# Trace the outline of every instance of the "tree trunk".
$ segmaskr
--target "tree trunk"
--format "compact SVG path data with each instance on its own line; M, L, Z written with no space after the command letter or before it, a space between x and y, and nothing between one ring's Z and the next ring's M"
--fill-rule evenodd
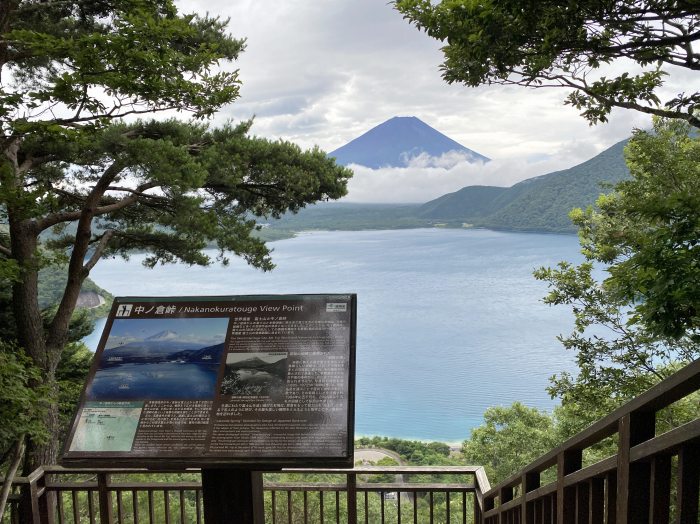
M57 463L59 453L62 440L58 401L58 386L53 376L42 385L49 388L47 395L49 401L45 415L44 414L43 424L47 430L49 436L45 442L40 443L31 438L28 439L23 470L26 475L43 465L52 465Z
M45 419L46 428L49 432L49 440L41 445L29 437L25 459L24 472L29 473L41 464L53 464L57 462L60 431L58 416L58 390L55 378L55 371L60 359L60 348L49 348L46 344L42 317L38 301L38 272L40 262L37 255L38 242L29 220L17 221L10 219L10 228L13 254L20 267L20 279L12 285L13 305L17 330L18 341L41 372L41 380L33 386L48 386L49 390L47 394L49 403Z

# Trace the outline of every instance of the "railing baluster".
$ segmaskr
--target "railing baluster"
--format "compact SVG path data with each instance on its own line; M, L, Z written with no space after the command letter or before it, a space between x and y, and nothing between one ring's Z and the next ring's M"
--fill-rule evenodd
M556 521L561 524L575 524L576 492L575 487L564 487L564 477L569 474L580 469L582 465L582 449L563 450L557 457L557 500Z
M340 492L336 490L335 495L335 508L336 524L340 524Z
M180 524L186 524L185 521L186 516L185 507L185 490L181 489L179 492L180 514Z
M65 510L63 500L63 492L59 491L56 494L57 508L57 512L58 520L59 524L65 524ZM16 512L11 512L14 514Z
M651 487L650 500L651 506L650 510L652 522L669 522L669 517L671 486L671 457L668 455L661 455L654 458L651 465Z
M433 524L434 520L434 508L433 493L432 489L429 493L429 520L430 524Z
M155 520L154 507L154 499L153 490L149 488L148 491L148 499L147 497L148 503L149 524L154 524Z
M588 523L590 499L590 484L587 482L583 482L576 485L576 509L577 523Z
M698 493L700 489L700 445L696 444L687 444L682 447L678 454L678 479L677 490L678 524L694 524L698 522Z
M304 524L308 524L308 508L307 491L303 491L303 506Z
M324 493L321 489L319 492L319 516L320 524L324 524Z
M605 480L602 478L597 477L590 480L590 502L588 522L591 524L604 524L604 520Z
M123 522L123 495L121 491L116 491L117 507L117 522L120 524L124 523Z
M272 523L272 524L276 524L276 491L272 489L271 493Z
M88 513L89 521L91 524L95 524L95 510L93 496L93 491L88 489L87 493L88 509Z
M165 520L165 524L170 524L170 508L169 491L167 490L163 490L164 506Z
M364 500L365 524L368 524L369 520L369 511L368 498L369 494L366 490L364 493Z
M398 524L400 524L402 519L401 518L401 492L397 490L397 520Z
M630 463L630 450L634 446L653 437L655 430L655 412L632 412L622 416L619 420L618 426L617 485L617 523L622 524L634 524L644 522L648 522L650 501L649 497L651 468L649 463Z
M357 524L357 477L355 473L349 472L346 478L347 513L348 519L348 524Z
M99 519L101 524L113 524L112 511L112 499L109 490L110 475L103 473L99 473L97 476L98 489L97 496L98 494Z
M414 492L413 495L413 522L414 524L418 524L417 515L418 511L417 510L417 504L418 492Z
M606 523L617 523L617 476L616 472L612 472L607 475L606 482Z
M77 491L71 491L72 517L73 515L73 524L80 524L80 518L78 504L78 500Z
M292 512L293 514L291 491L287 490L287 510L288 524L292 524Z
M139 522L138 500L138 496L137 492L134 490L130 493L132 493L133 518L133 520L134 524L138 524Z
M546 524L555 524L556 510L556 502L555 500L556 494L552 494L545 499L543 507L543 522Z
M381 524L385 524L385 501L384 492L379 492L380 500L381 500L380 505L380 510Z
M203 490L199 489L196 492L196 497L195 502L196 506L197 524L201 524L202 520L202 491Z
M445 493L446 497L446 522L449 524L450 522L450 493L449 491Z

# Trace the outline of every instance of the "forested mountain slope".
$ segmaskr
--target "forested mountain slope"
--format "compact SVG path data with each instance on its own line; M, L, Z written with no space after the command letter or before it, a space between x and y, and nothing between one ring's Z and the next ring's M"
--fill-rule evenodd
M624 161L623 152L627 139L614 145L588 161L568 169L525 180L508 188L481 186L470 186L426 203L416 212L419 217L435 220L460 221L478 226L514 230L575 231L568 218L568 212L575 207L585 207L594 203L599 194L610 190L611 185L630 175Z

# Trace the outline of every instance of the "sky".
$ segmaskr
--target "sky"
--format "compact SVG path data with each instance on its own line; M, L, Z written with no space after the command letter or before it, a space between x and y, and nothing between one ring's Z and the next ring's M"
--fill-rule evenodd
M573 108L562 105L567 92L562 89L528 89L520 87L447 85L440 76L441 45L403 19L387 0L219 0L181 0L177 3L182 12L208 13L230 19L229 28L232 35L247 38L247 48L236 63L242 83L240 99L220 111L213 122L254 118L253 135L292 141L305 148L317 145L328 153L393 116L415 116L465 146L494 160L490 163L474 165L460 162L418 162L405 168L379 169L356 168L345 201L368 202L423 202L471 184L507 186L524 179L575 166L630 135L633 129L650 127L650 117L633 111L615 110L607 123L591 127ZM684 90L689 78L684 72L670 77L665 92L669 96Z
M140 342L157 334L161 340L170 340L175 339L179 342L188 342L214 345L225 341L229 318L150 318L148 319L115 319L112 325L108 339L105 345L107 349L132 342Z

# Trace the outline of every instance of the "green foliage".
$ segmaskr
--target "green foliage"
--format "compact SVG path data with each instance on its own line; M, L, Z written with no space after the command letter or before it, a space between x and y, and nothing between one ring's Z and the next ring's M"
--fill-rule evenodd
M60 301L66 286L67 281L68 269L66 265L52 265L42 268L39 273L39 291L38 295L39 305L43 310L47 310L55 312L56 307ZM76 314L86 316L86 321L84 327L88 332L78 338L70 337L73 341L92 333L92 324L87 324L87 320L93 321L99 318L105 317L111 307L113 296L107 291L97 285L90 278L86 278L81 287L81 292L93 292L103 297L106 301L103 305L93 308L81 310ZM48 312L43 315L48 318L53 316Z
M76 409L94 354L83 344L79 342L70 342L65 346L61 360L56 371L56 378L58 389L59 422L61 427L61 435L65 435Z
M400 439L390 437L375 436L371 437L358 437L355 442L356 447L382 448L393 451L409 464L420 465L456 465L461 462L450 458L450 450L449 445L441 442L426 442Z
M646 326L652 332L678 339L689 335L700 344L700 210L700 138L690 135L689 125L679 122L655 120L654 134L637 130L626 151L626 157L633 179L618 184L614 193L598 201L599 212L576 212L574 217L580 228L582 244L586 258L608 264L610 276L605 283L606 288L618 299L634 305L630 322Z
M698 306L700 299L700 180L697 169L700 164L700 140L688 134L688 126L677 122L660 120L655 123L655 133L637 132L626 150L633 179L617 184L614 193L598 198L598 209L574 210L571 217L579 227L582 250L588 261L577 267L563 262L556 268L542 268L535 272L536 278L548 282L551 290L544 302L551 304L572 306L575 318L575 332L560 338L565 348L576 351L578 375L563 373L553 379L549 393L562 399L564 405L580 412L581 420L590 422L671 374L682 364L700 356ZM593 276L594 264L604 265L609 276L600 284Z
M111 2L55 2L46 4L25 0L5 4L3 51L3 62L15 79L11 89L4 85L0 99L0 114L6 134L42 133L67 138L81 136L83 129L65 124L84 122L93 126L127 114L172 109L190 112L199 117L211 115L215 109L238 97L237 72L212 73L211 69L221 61L235 59L243 48L243 41L231 38L224 33L226 23L216 18L180 15L170 0L119 0ZM48 118L41 112L49 105L64 109L68 116ZM100 91L112 98L106 102Z
M484 424L472 430L469 440L464 441L462 451L466 463L484 466L491 485L499 483L554 447L557 443L553 419L549 414L516 402L508 407L489 407L484 414Z
M49 436L43 424L42 418L47 406L47 388L37 386L41 377L40 370L34 367L30 359L25 356L23 352L12 343L0 339L0 390L3 396L0 406L0 468L3 464L7 453L18 440L26 436L38 441L45 441Z
M212 261L201 250L212 242L220 249L219 260L227 262L227 251L242 256L251 264L267 270L273 267L264 243L252 235L256 225L251 215L276 217L287 211L293 212L318 199L337 198L343 194L350 171L337 167L319 149L303 152L294 144L247 137L251 122L215 129L171 120L164 122L153 121L114 125L94 135L90 150L72 158L73 178L95 184L104 173L98 166L106 164L118 165L121 173L112 179L113 193L105 194L100 202L104 209L113 206L115 210L97 214L92 243L106 239L103 255L127 255L134 250L146 250L152 253L144 263L152 267L159 263L180 261L190 264L207 264ZM86 201L85 196L74 194L65 199L47 194L35 209L37 217L44 217L48 206L77 214ZM73 246L75 232L57 232L47 244L55 250ZM133 187L131 197L124 195L124 184L129 177ZM165 196L145 193L145 187L157 187ZM69 174L61 172L57 175L64 179Z
M41 370L42 380L52 383L65 345L84 332L84 322L73 315L80 290L93 267L104 257L127 256L134 251L147 251L146 266L175 262L204 265L214 262L202 249L212 244L218 248L217 260L227 264L230 253L265 271L273 268L269 250L256 234L256 220L297 211L309 203L344 196L350 171L337 165L316 147L305 152L292 143L249 137L251 122L214 128L200 122L239 96L238 72L226 66L243 50L243 41L226 34L226 20L179 14L173 0L137 0L50 2L0 0L0 147L0 275L12 277L13 328L11 334ZM53 298L40 300L37 282L41 268L61 265L66 269L66 279L52 278L44 289ZM187 113L192 121L165 120L125 121L126 116L158 113L164 111ZM58 404L53 404L45 423L55 426ZM35 454L53 462L55 451ZM59 428L51 427L52 443L59 440Z
M464 444L463 455L468 462L484 464L491 481L497 483L515 473L530 462L678 370L686 363L700 356L698 309L700 302L700 178L700 140L689 132L689 125L678 121L656 120L653 133L637 131L625 151L632 178L618 182L612 193L598 197L597 208L576 209L570 214L578 229L583 253L587 261L577 266L562 261L556 268L539 268L534 277L549 283L550 291L544 302L553 305L566 305L572 308L575 321L574 333L559 337L565 348L576 352L577 374L562 373L553 377L548 392L562 401L552 415L528 409L517 403L508 408L490 408L485 415L485 421ZM696 393L659 412L656 419L657 434L699 417L700 395ZM608 438L584 451L584 464L590 464L615 453L617 444L615 438ZM609 276L599 283L593 274L603 267Z
M444 43L443 77L448 83L459 82L471 86L486 84L520 85L530 87L563 87L572 90L565 102L583 111L582 115L591 123L604 122L614 107L630 108L647 113L685 120L700 128L700 120L696 113L700 96L698 91L678 94L675 98L661 102L658 92L667 74L661 67L676 66L696 70L700 65L700 59L692 49L692 44L697 38L700 10L696 2L665 0L616 0L609 2L582 0L563 2L551 0L524 3L519 0L492 1L446 0L437 3L430 0L396 0L395 5L404 16L429 35ZM622 65L630 60L642 67L638 75L627 71L609 76L609 65Z

